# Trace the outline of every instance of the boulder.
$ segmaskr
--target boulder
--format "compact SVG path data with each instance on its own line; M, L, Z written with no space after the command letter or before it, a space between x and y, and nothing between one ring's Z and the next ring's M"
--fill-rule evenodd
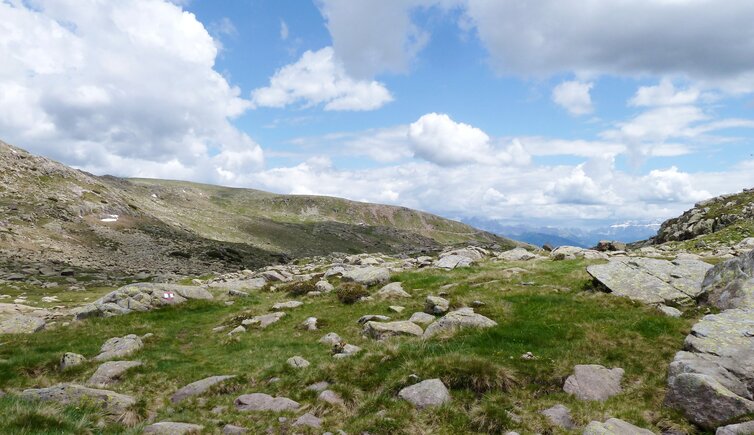
M107 390L96 389L90 388L75 384L59 384L51 387L25 390L21 393L21 397L28 400L36 400L56 402L65 405L78 403L82 400L86 400L101 406L108 414L119 416L128 410L136 401L133 397Z
M472 308L461 308L461 309L453 311L429 325L423 335L424 338L429 338L441 334L452 333L459 329L466 328L488 328L498 325L496 322L482 315L475 313Z
M350 344L338 344L333 347L333 358L337 359L341 359L350 357L358 353L362 350L360 347Z
M625 251L627 247L626 243L621 242L617 241L601 240L593 249L600 252Z
M29 334L37 332L43 329L46 325L45 320L41 318L22 314L16 314L14 315L4 316L0 317L0 334Z
M660 311L667 316L676 318L681 317L683 313L679 310L679 309L662 304L661 304L657 306L658 310Z
M100 354L94 357L94 360L99 361L104 361L117 358L122 358L130 355L143 347L143 343L140 337L133 334L122 337L117 337L107 340L102 346L100 350Z
M587 272L615 295L622 296L648 304L669 304L674 305L690 303L694 299L699 296L702 291L702 282L705 274L712 266L704 262L695 260L676 260L672 262L660 259L642 258L612 257L607 264L591 265L587 267Z
M255 325L262 329L264 329L272 324L276 323L286 315L284 312L277 312L253 317L250 319L246 319L242 321L242 326L253 326Z
M289 366L298 369L306 368L310 366L310 364L307 360L300 356L293 356L286 361Z
M305 413L294 421L293 426L298 427L303 426L313 428L320 428L322 424L322 420L314 415L310 413Z
M296 411L300 406L300 404L288 398L282 397L275 397L262 393L253 393L239 396L234 403L237 409L243 411L270 411L275 412Z
M400 282L394 282L388 284L384 286L377 292L377 296L386 299L405 298L409 298L412 296L404 290Z
M739 257L728 260L713 267L706 273L702 285L702 292L699 296L700 302L716 307L723 310L734 308L754 308L754 250Z
M299 307L303 305L303 302L297 301L286 301L288 302L283 302L275 303L272 307L273 310L278 311L288 309L294 309Z
M450 302L443 298L435 296L427 296L425 303L425 308L424 310L426 313L436 315L445 314L449 309Z
M568 408L561 404L558 404L550 408L540 411L553 425L569 430L574 429L576 426L572 419L570 412Z
M124 373L131 369L142 365L142 363L138 361L109 361L100 365L95 372L87 382L87 385L98 388L106 387L120 379Z
M308 317L303 323L302 321L301 327L309 331L314 331L318 329L317 323L318 321L319 320L315 317Z
M666 404L681 411L691 422L703 428L712 429L726 422L754 411L754 396L752 392L754 384L754 341L751 337L754 330L754 310L729 309L719 314L707 315L694 325L684 344L686 350L677 353L668 370L668 388L666 398Z
M584 249L582 248L571 246L560 246L550 252L550 258L554 260L571 260L575 259L579 256L583 256Z
M328 293L334 290L334 286L327 281L325 280L319 280L315 285L316 290L319 291L323 293Z
M62 371L68 368L82 364L86 362L86 358L82 355L70 352L66 352L61 358L59 365L59 369Z
M448 269L448 270L453 269L460 267L467 267L474 263L474 260L468 257L459 255L447 255L435 261L433 265L437 268Z
M440 379L428 379L408 387L404 388L398 393L399 397L409 402L417 408L421 409L434 406L438 406L450 401L451 397L449 391Z
M400 336L421 336L423 332L422 328L414 323L407 321L381 322L369 321L364 325L363 334L371 338L378 340L383 340L391 337Z
M590 422L584 430L582 435L655 435L652 431L638 427L619 419L611 418L603 423L596 421Z
M136 283L124 286L102 297L94 302L72 310L75 319L80 320L91 317L108 317L126 314L135 311L146 311L167 305L179 304L191 299L212 300L213 296L205 288L199 287L159 283Z
M203 431L204 427L200 425L185 423L164 421L166 422L160 422L149 425L144 428L143 433L147 434L166 435L198 434L199 434Z
M624 370L620 368L609 369L599 365L577 365L574 369L574 373L567 378L563 388L564 391L575 396L581 400L587 400L604 401L613 396L619 394L622 390L620 384L624 374Z
M190 397L200 395L205 393L213 386L235 377L232 375L222 375L218 376L211 376L189 384L181 388L174 393L170 399L172 403L178 403Z
M325 402L331 405L343 406L345 403L341 397L335 392L328 389L324 389L318 396L318 400Z
M331 332L320 338L319 342L326 345L333 346L338 344L342 342L343 341L341 337L337 334L333 332Z
M350 269L344 272L342 276L342 281L352 281L367 286L379 284L387 282L390 278L390 272L387 268L379 267L370 267L361 267Z
M526 249L519 247L510 250L502 253L498 255L498 259L499 258L506 261L527 261L539 258L541 257L526 250Z
M742 423L729 425L727 426L721 427L716 430L715 435L750 435L754 434L754 420Z
M427 313L421 312L414 312L408 321L421 325L428 325L436 320L435 316Z

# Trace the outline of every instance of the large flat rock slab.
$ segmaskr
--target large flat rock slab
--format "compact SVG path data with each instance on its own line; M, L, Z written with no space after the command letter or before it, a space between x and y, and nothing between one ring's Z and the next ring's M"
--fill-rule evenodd
M90 388L75 384L60 384L48 388L30 389L25 390L21 393L21 397L30 400L50 401L59 403L64 405L77 403L83 400L91 401L102 406L105 411L111 415L119 415L123 413L131 406L137 402L133 397L107 390Z
M636 257L632 258L622 257L615 257L610 259L608 263L588 266L587 271L591 276L605 286L611 293L649 304L689 304L702 293L702 283L708 270L713 267L709 264L701 261L689 259L679 259L672 261L660 259Z

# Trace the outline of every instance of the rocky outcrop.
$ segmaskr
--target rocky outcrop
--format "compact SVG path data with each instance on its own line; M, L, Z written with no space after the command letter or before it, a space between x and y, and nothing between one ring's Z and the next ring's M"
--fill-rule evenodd
M702 261L679 259L672 261L658 259L635 257L637 258L615 257L610 259L608 263L588 266L587 271L592 277L617 296L622 296L648 304L670 304L674 305L690 303L702 293L702 282L706 273L712 266Z
M104 361L117 358L122 358L130 355L143 347L143 343L140 337L132 334L121 337L115 337L108 340L103 344L98 355L93 359L97 361Z
M695 238L695 237L719 231L735 223L746 220L754 220L754 189L745 189L741 193L724 195L699 202L691 209L676 218L665 221L661 226L656 236L650 239L650 243L659 244L671 241L681 241Z
M343 273L342 278L345 281L352 281L367 286L379 284L387 282L390 278L390 272L388 269L380 267L360 267L347 270Z
M28 334L37 332L43 329L46 325L46 319L51 314L46 310L39 309L31 306L15 303L11 304L7 303L0 303L0 334Z
M300 404L288 398L282 397L275 397L262 393L253 393L239 396L234 402L237 409L241 411L268 411L275 412L296 411L300 406Z
M93 317L108 317L126 314L136 311L148 311L166 305L179 304L191 299L213 299L212 294L200 287L153 283L137 283L124 286L106 295L94 302L73 310L72 313L77 320Z

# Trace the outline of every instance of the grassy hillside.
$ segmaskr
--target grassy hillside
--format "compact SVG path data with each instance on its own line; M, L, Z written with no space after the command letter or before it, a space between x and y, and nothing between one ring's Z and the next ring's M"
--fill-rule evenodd
M224 334L246 317L268 312L273 303L292 299L284 292L262 292L238 299L229 307L220 299L106 319L95 319L28 336L5 336L0 351L0 384L6 391L61 382L84 382L96 368L94 361L61 373L55 366L63 353L69 351L92 357L107 338L129 334L154 334L132 358L145 363L127 374L113 389L142 399L119 423L105 419L95 407L65 407L24 402L10 395L0 400L0 432L9 433L139 433L145 419L180 421L204 424L206 433L218 433L226 422L247 427L251 433L262 433L269 427L284 430L278 414L236 412L232 401L241 394L260 392L292 398L324 418L323 431L342 429L349 433L412 434L503 433L510 429L525 433L569 433L551 424L538 412L559 402L569 407L578 426L613 416L656 431L675 429L683 433L696 433L681 416L661 406L665 391L666 368L688 333L694 313L677 319L664 316L655 309L591 290L584 260L529 262L490 262L456 271L422 270L404 272L393 276L412 296L399 302L378 300L342 305L333 293L316 297L298 297L305 304L265 330L253 330L233 337ZM446 291L452 306L467 306L478 300L485 303L476 311L498 322L498 326L484 330L469 330L447 339L398 338L382 343L363 338L357 319L364 314L384 314L400 321L423 309L425 296ZM625 368L624 392L604 402L581 402L561 391L563 383L575 364L595 364ZM412 383L412 374L424 379L440 377L451 390L452 403L420 412L396 396L399 389ZM202 396L175 406L167 400L177 388L206 376L234 374L238 377ZM328 347L317 342L321 335L333 331L365 351L345 360L333 360ZM306 386L324 380L346 401L343 407L324 404ZM298 354L312 363L309 368L296 370L286 366L285 359ZM310 315L320 318L320 331L305 331L298 326ZM407 307L401 315L390 311L387 306L397 304ZM516 266L527 272L513 276L505 270ZM227 326L223 332L210 332L216 326ZM529 351L536 359L520 358Z

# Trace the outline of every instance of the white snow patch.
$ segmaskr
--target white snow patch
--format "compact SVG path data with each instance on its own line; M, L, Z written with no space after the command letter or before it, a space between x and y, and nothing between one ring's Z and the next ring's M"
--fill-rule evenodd
M105 217L101 218L100 221L103 222L117 222L119 218L119 215L113 214L109 214L111 215L105 215Z

